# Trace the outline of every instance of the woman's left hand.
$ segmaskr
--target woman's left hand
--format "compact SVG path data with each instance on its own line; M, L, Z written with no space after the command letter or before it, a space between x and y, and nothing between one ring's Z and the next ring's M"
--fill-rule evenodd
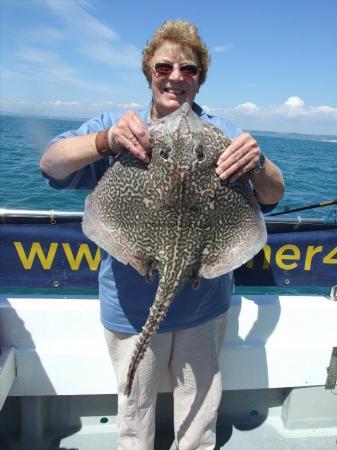
M229 179L230 183L236 181L239 177L257 167L259 163L261 152L259 147L256 141L249 133L245 132L231 141L231 143L218 159L216 171L217 175L223 180Z

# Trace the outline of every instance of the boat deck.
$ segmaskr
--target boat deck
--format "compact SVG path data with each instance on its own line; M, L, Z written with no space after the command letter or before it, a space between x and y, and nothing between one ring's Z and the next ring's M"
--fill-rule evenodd
M319 432L315 429L310 429L300 432L297 430L291 431L282 429L282 424L275 418L271 418L259 426L254 428L235 426L230 424L221 428L218 433L218 441L215 450L225 449L226 450L236 450L240 449L247 450L335 450L337 442L337 429ZM54 450L58 449L67 450L112 450L117 448L115 434L107 433L98 440L96 435L85 435L74 438L63 439L60 446L52 447L47 450ZM172 430L166 431L162 430L156 438L154 450L176 450Z
M335 372L337 341L337 302L322 296L300 296L251 295L233 297L226 341L222 352L221 367L223 382L223 397L219 412L217 449L300 450L337 449L337 394ZM113 450L117 448L116 441L117 388L99 319L99 303L97 298L51 296L47 297L0 295L0 422L0 450ZM157 425L156 450L175 450L172 421L172 394L167 376L163 381L157 405ZM331 371L331 386L329 390L327 371Z
M216 450L224 449L229 450L335 450L337 442L337 425L332 413L337 404L337 392L324 390L320 387L297 389L280 389L224 392L220 411ZM2 421L0 421L0 450L113 450L117 449L116 418L116 395L102 395L100 396L18 397L8 398L3 410ZM175 450L172 420L172 395L168 393L159 394L157 409L157 431L154 450ZM25 417L21 425L21 440L15 440L16 422L23 412ZM43 426L36 427L39 416L44 416ZM5 426L8 430L3 434Z

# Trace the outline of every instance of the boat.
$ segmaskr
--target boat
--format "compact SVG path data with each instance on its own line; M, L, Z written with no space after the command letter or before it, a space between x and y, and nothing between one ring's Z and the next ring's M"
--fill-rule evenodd
M83 235L81 229L82 212L42 211L1 209L0 214L0 444L1 450L76 450L111 450L116 448L116 422L117 404L116 385L99 318L99 303L97 291L97 275L101 251ZM266 217L268 241L261 253L233 273L238 287L229 312L229 327L221 361L223 392L217 427L217 449L336 449L337 426L337 215L324 218L304 217ZM156 421L156 450L174 450L172 395L168 375L163 380L158 399Z

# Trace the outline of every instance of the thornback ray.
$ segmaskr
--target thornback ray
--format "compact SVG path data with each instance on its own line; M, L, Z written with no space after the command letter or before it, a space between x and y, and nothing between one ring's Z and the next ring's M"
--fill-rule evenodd
M141 274L151 279L154 272L159 272L159 284L153 305L141 332L130 365L126 382L125 395L130 396L135 372L161 321L165 316L179 285L186 281L191 281L194 288L198 286L199 277L213 278L232 271L252 258L265 244L267 235L262 213L253 193L248 176L244 175L233 183L221 181L215 172L216 162L230 144L229 138L213 125L201 120L186 102L176 112L148 124L153 143L149 164L145 164L126 151L122 151L117 161L106 172L92 193L87 197L82 225L84 234L123 264L130 264Z

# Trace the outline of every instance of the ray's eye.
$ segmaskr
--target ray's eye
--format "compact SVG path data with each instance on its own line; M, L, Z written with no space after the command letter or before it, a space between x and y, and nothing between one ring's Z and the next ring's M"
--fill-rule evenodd
M166 160L169 158L169 154L171 151L171 149L170 148L166 148L162 150L161 149L160 153L159 153L162 158Z
M219 179L219 185L220 189L222 189L228 186L228 180L225 180Z
M204 150L202 145L199 145L196 149L195 151L197 158L198 161L201 162L205 160L205 155Z

